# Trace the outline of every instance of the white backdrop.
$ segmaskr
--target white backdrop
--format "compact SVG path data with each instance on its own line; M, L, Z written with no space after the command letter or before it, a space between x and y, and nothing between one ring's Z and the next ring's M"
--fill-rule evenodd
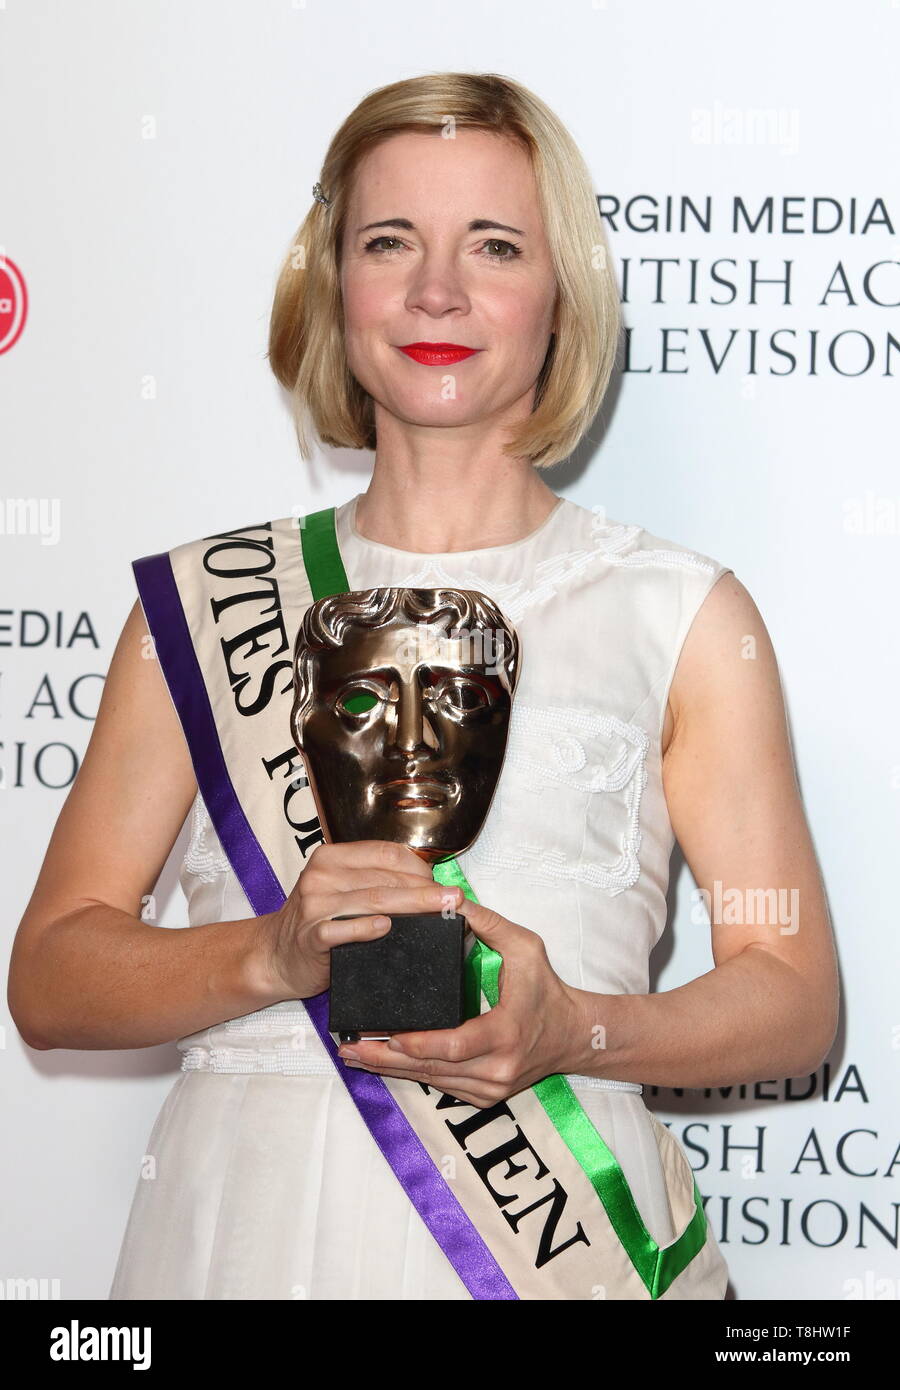
M648 1093L648 1101L686 1143L739 1299L898 1297L898 1060L896 865L900 756L896 714L898 533L897 382L900 366L900 194L897 175L900 0L681 0L521 0L514 6L337 0L1 0L0 87L4 154L0 201L0 373L2 436L0 687L5 940L11 942L73 772L121 625L135 597L130 560L217 530L339 502L368 485L371 455L323 450L312 466L299 461L284 399L264 360L268 314L279 260L306 210L329 136L367 90L427 70L499 71L530 86L561 115L583 150L604 203L631 335L629 363L579 453L545 477L557 491L729 564L757 601L779 655L800 779L838 937L845 1011L830 1061L815 1077L715 1093ZM178 1065L174 1045L127 1052L29 1051L4 1009L1 1294L17 1276L43 1279L57 1296L106 1298L146 1138ZM654 988L669 988L711 968L708 925L692 904L693 881L675 852L669 928L654 957ZM185 839L174 849L157 894L166 926L187 920L176 877ZM709 221L680 218L685 198ZM28 319L15 324L25 283Z

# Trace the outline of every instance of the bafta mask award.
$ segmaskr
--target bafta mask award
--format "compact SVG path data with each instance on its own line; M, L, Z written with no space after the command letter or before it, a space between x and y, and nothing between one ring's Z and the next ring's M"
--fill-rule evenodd
M384 587L337 594L317 600L307 609L295 642L292 735L302 757L326 841L337 842L378 839L404 843L431 866L465 851L478 836L493 798L505 754L512 699L519 670L519 642L514 629L489 597L472 590ZM389 1036L392 1032L457 1027L464 1021L464 964L467 936L464 915L448 907L440 912L391 914L391 929L380 939L342 944L332 949L329 1029L346 1039Z

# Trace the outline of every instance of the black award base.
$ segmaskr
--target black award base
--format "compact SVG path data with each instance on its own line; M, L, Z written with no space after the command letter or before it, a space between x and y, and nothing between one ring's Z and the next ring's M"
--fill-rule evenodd
M462 913L446 918L441 913L391 914L391 927L384 936L374 940L345 943L331 949L329 1031L339 1034L342 1042L357 1041L363 1035L386 1036L396 1032L456 1028L465 1021L464 956L466 921ZM333 920L346 920L352 913Z

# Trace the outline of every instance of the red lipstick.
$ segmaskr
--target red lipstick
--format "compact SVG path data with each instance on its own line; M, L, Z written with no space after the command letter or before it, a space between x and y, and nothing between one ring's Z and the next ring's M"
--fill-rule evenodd
M450 343L417 342L399 347L399 349L412 359L424 365L448 365L462 360L482 350Z

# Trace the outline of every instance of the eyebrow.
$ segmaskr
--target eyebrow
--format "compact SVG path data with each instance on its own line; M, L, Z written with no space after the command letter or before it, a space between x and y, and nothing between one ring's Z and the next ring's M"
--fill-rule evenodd
M489 219L475 219L468 224L468 230L472 232L492 229L506 231L521 236L527 235L524 231ZM381 221L374 222L358 228L357 235L369 230L379 227L389 226L411 231L416 230L414 224L407 218L395 217Z
M400 677L401 673L399 668L386 663L378 666L369 667L339 674L329 685L329 689L334 690L348 683L374 677ZM424 669L428 672L442 676L466 675L478 680L483 674L486 663L466 663L461 666L447 666L434 662L422 661L417 669Z

